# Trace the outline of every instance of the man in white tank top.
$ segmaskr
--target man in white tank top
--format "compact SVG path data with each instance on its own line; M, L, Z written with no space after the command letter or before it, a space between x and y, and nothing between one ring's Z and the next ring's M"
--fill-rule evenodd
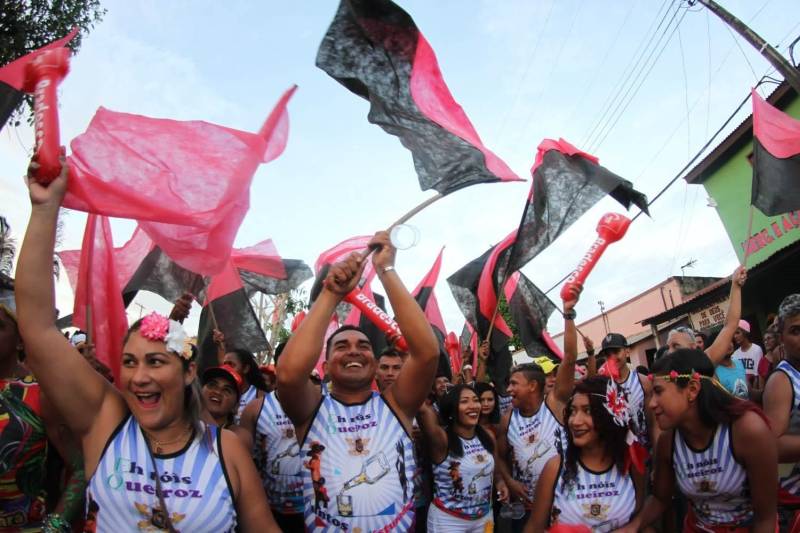
M304 462L305 525L307 531L354 530L371 531L408 531L414 527L413 494L415 464L411 436L413 419L430 391L437 368L439 353L438 343L422 310L403 285L394 268L395 251L386 232L378 232L369 246L375 250L371 258L409 348L409 355L394 383L378 395L371 388L377 365L369 340L357 327L340 328L327 342L325 372L331 379L331 393L323 398L308 378L322 350L329 321L344 296L356 287L368 259L357 253L330 268L320 293L308 314L288 343L278 364L277 375L278 396L285 411L295 426Z
M562 454L567 441L563 414L565 405L573 391L575 368L577 357L577 334L574 323L575 315L574 307L577 302L577 293L575 299L564 302L565 331L564 336L564 357L556 372L556 379L551 394L545 394L545 374L539 365L531 363L512 368L508 390L512 400L512 409L502 416L497 433L498 457L497 466L509 489L512 500L522 502L526 508L526 514L512 522L512 531L521 531L529 514L537 481L547 461L556 454Z

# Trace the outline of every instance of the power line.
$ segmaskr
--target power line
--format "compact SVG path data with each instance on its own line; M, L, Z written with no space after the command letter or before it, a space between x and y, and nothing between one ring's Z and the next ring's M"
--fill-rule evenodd
M663 23L667 16L671 6L676 0L665 0L656 15L641 42L623 71L620 83L616 85L602 106L603 111L600 117L583 140L580 146L585 146L596 130L604 121L609 110L623 90L629 79L638 66L641 60L655 37L656 33ZM659 20L657 27L653 30L657 20ZM666 7L662 16L660 11Z
M686 164L648 203L648 207L653 205L657 201L695 162L714 141L717 137L731 122L742 108L750 99L750 95L748 94L712 136L690 160ZM546 295L559 286L570 276L570 272L543 293ZM645 212L641 211L633 217L632 222L639 218Z

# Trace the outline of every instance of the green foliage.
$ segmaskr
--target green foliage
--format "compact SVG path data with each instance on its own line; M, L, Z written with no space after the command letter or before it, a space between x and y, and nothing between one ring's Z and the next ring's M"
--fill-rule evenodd
M519 335L519 330L513 319L507 302L504 294L501 294L499 300L499 313L507 323L513 334L513 336L509 340L509 344L514 346L515 350L522 349L523 345Z
M83 37L101 21L106 12L100 5L100 0L0 0L0 65L4 65L26 54L68 34L74 26L80 30L69 46L74 51L79 50ZM13 113L9 122L18 126L26 108L32 110L33 100L27 95L24 102Z

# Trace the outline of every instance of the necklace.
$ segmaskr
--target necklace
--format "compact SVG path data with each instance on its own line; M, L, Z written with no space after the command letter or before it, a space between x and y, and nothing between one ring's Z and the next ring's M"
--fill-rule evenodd
M186 437L192 430L191 425L176 438L168 441L160 441L146 431L143 430L143 432L154 448L155 454L162 454L165 446L168 446L184 440Z

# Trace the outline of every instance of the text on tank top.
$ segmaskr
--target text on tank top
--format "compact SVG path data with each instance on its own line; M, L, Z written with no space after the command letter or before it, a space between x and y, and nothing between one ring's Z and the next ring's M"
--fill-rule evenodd
M463 457L455 457L451 451L442 463L433 465L435 505L444 511L464 519L473 520L483 517L491 510L494 463L493 455L487 451L477 437L468 440L459 437L463 448Z
M673 433L673 467L678 486L690 502L695 515L700 523L709 526L730 525L746 525L753 520L753 511L746 471L733 455L730 426L726 424L719 424L708 446L703 450L695 450L691 448L677 429Z
M301 457L304 462L303 472L305 512L305 522L307 531L373 531L408 531L415 520L413 507L415 464L412 440L386 401L375 391L364 403L350 405L341 403L331 395L323 396L301 446Z
M248 404L257 397L258 390L255 386L251 385L241 394L239 401L239 405L236 414L234 418L234 423L239 424L241 417L242 413Z
M636 508L636 495L634 483L629 473L622 473L615 464L603 472L593 472L578 461L576 478L564 484L564 466L562 461L561 472L557 479L554 494L553 507L551 511L551 525L559 524L566 525L589 525L593 531L606 532L621 527L629 522Z
M650 447L649 437L645 407L645 395L643 387L640 380L638 372L630 369L628 377L624 382L620 384L626 391L628 395L628 401L631 412L632 428L635 435L641 444L646 448Z
M523 416L517 408L512 410L507 435L507 440L510 448L512 469L512 477L516 480L525 484L532 498L539 477L547 461L554 455L564 455L566 436L565 428L558 422L544 400L536 414L529 417Z
M792 388L792 400L788 426L786 432L787 435L800 435L800 370L791 365L788 361L783 360L777 365L776 370L785 373L789 380ZM800 463L795 463L790 473L781 477L780 482L780 486L791 494L796 496L800 496Z
M47 438L45 426L41 417L40 394L39 384L30 376L18 379L0 379L0 448L3 457L0 461L0 531L15 531L19 528L34 528L40 526L45 514L45 462L47 454Z
M270 505L275 511L286 514L303 513L303 482L302 478L303 460L300 456L300 449L292 422L286 415L276 397L275 391L264 396L256 427L254 442L253 458L262 480Z
M129 415L113 433L88 484L86 501L87 521L96 524L96 532L119 532L136 530L155 531L166 528L167 513L176 530L196 532L233 532L237 524L237 517L231 489L225 469L220 446L220 430L212 425L205 426L203 435L192 439L185 449L172 454L154 456L166 510L162 508L159 497L156 493L157 483L146 440L135 418Z

